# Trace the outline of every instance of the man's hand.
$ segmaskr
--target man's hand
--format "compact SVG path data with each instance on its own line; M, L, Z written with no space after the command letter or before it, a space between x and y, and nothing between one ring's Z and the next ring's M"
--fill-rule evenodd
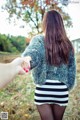
M19 57L15 59L11 62L9 63L1 63L0 66L0 89L4 87L13 80L14 80L14 79L18 73L19 74L21 75L26 73L27 72L23 69L22 65L25 61L26 65L25 63L25 67L27 70L26 64L27 64L24 59L24 58Z
M25 61L23 58L19 57L15 59L11 62L11 65L15 67L15 69L16 73L21 75L26 73L23 67L23 65ZM25 66L26 68L26 63Z

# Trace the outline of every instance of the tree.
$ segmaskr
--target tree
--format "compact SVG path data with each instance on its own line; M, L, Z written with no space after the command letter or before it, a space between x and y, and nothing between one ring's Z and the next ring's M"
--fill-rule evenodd
M4 34L0 34L0 51L10 52L15 53L23 52L25 48L28 43L26 42L26 38L22 36L15 36L17 37L13 36L9 36L8 34L8 36Z
M9 20L11 20L11 19L15 14L17 18L20 19L24 20L25 22L29 24L32 30L29 35L33 36L31 35L35 34L43 32L42 31L41 26L41 22L43 18L45 11L52 9L55 9L61 13L64 20L64 25L68 27L70 27L72 25L70 17L63 9L63 5L61 4L60 6L60 0L7 0L5 5L4 9L8 11L9 15ZM64 3L63 1L62 3Z
M18 36L14 37L16 36L13 36L9 37L9 38L13 46L17 47L16 48L19 52L23 52L26 46L27 42L26 43L26 38L22 36Z
M0 34L0 51L11 52L20 52L16 50L18 49L15 48L15 46L13 46L10 40L7 36L3 34L4 35Z

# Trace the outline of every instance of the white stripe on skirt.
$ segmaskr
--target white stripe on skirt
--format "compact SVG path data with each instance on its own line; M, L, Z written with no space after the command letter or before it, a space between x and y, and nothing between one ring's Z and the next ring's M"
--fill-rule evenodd
M59 104L61 106L67 106L68 102L68 91L67 86L63 83L59 82L61 81L55 80L46 80L46 83L43 85L36 85L35 95L34 100L35 98L35 104L39 105L44 104Z

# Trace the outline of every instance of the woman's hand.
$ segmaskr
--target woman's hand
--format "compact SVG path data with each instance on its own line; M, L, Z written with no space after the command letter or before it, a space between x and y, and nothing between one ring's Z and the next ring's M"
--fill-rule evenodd
M27 72L30 70L31 66L30 65L31 57L29 56L25 57L21 57L25 60L24 61L22 65L23 69Z

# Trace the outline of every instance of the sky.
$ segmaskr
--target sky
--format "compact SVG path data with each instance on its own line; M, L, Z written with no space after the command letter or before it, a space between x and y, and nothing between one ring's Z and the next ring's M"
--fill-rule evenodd
M67 8L67 10L72 20L73 26L73 28L70 28L69 31L70 38L73 40L73 39L80 38L80 0L76 0L74 1L79 1L75 3L75 2L69 4Z
M0 33L5 34L10 34L16 36L20 35L25 36L27 37L28 33L28 31L29 33L31 29L30 29L29 25L24 22L21 20L16 20L16 24L11 23L10 25L8 21L6 18L8 17L8 13L6 11L4 12L3 10L3 13L0 9ZM79 38L80 38L80 0L69 0L70 2L68 6L63 9L66 10L66 11L70 16L72 20L73 26L72 28L68 28L67 33L71 40L73 40ZM0 6L3 5L4 1L5 0L0 0ZM25 26L24 28L20 26Z

